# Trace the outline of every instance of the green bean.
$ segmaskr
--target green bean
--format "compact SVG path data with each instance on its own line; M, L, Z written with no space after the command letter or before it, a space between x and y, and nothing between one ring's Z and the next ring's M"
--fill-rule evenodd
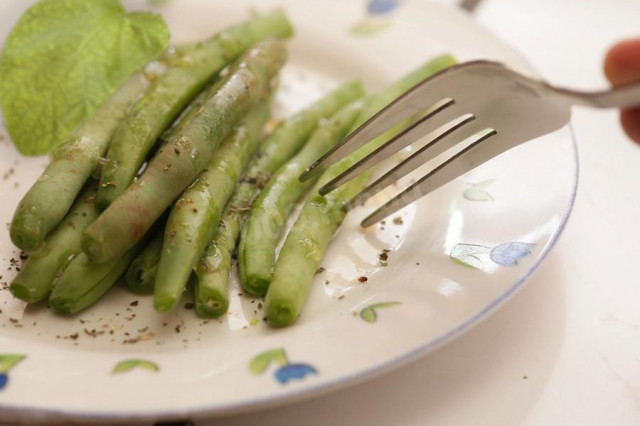
M223 208L233 192L247 163L256 150L261 132L269 116L269 108L267 102L263 101L251 110L248 114L222 143L214 155L207 169L201 173L196 182L183 193L173 207L164 234L164 241L156 278L154 295L156 310L165 311L173 309L180 299L195 265L202 256L207 245L211 240L218 226Z
M98 264L92 263L83 252L74 258L56 283L50 295L49 302L52 308L58 313L65 315L73 315L90 306L100 299L115 283L124 272L137 253L139 248L134 248L117 259L106 263Z
M357 102L344 108L327 121L321 123L302 150L275 173L254 203L242 229L238 251L238 264L242 286L246 292L258 296L265 296L269 285L279 237L292 208L313 185L315 180L300 181L299 176L324 153L344 138L363 107L363 102Z
M188 122L195 116L197 112L204 104L206 100L211 94L210 92L214 86L212 83L211 87L205 88L188 106L168 129L164 131L160 137L162 143L165 144L169 142L173 138L182 131Z
M120 257L111 261L98 264L91 261L84 253L80 253L71 260L68 266L56 281L49 299L50 304L56 312L65 315L73 315L90 306L99 300L117 281L125 273L132 262L139 257L143 251L154 251L150 247L154 244L153 237L162 236L162 229L166 221L165 213L153 226L147 235L131 249Z
M273 79L285 60L286 52L282 42L272 39L258 43L238 60L227 76L218 82L212 94L180 133L175 136L150 162L141 177L109 206L94 223L85 230L82 242L83 251L96 263L106 262L122 255L138 242L156 220L170 205L197 177L208 165L217 146L228 134L236 123L258 102L270 93Z
M31 253L19 272L13 280L9 288L14 296L28 303L35 303L45 298L49 293L57 277L64 269L70 258L81 252L80 242L83 230L98 217L99 212L93 201L95 197L98 182L94 182L83 191L71 208L66 216L52 232L48 234L38 249Z
M134 293L139 294L152 294L154 290L155 279L162 250L162 244L164 235L163 232L157 232L147 245L136 258L132 261L127 270L125 276L125 283L128 289Z

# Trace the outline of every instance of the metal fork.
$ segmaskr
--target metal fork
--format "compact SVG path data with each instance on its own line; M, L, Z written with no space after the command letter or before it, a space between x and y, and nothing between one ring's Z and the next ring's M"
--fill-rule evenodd
M488 61L473 61L451 67L419 83L375 115L322 157L301 176L301 181L316 176L328 167L394 126L418 114L423 116L399 134L322 187L320 193L325 194L340 186L426 135L426 143L413 154L369 185L348 203L348 207L359 205L427 162L462 143L465 147L364 219L360 225L367 227L390 215L441 186L506 151L528 141L561 128L569 122L572 105L602 108L640 106L640 84L632 84L605 91L588 93L554 87L545 82L530 78L509 69L502 64Z

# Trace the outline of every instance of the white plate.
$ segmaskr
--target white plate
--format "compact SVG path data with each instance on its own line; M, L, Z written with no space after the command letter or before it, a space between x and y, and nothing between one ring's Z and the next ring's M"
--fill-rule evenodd
M425 354L477 324L520 287L549 251L567 219L576 189L577 165L571 131L567 128L516 149L433 193L376 229L364 231L356 226L364 211L353 211L330 247L304 313L295 326L280 331L265 326L260 301L239 296L235 283L229 315L219 321L205 321L181 306L176 312L162 316L152 312L149 299L115 288L106 299L77 318L57 318L43 306L25 308L6 291L0 291L0 385L0 417L3 421L64 418L109 420L203 417L289 402L364 380ZM297 27L297 37L290 43L291 58L282 78L282 89L276 101L281 115L300 107L339 81L360 77L370 90L377 90L437 53L451 51L461 59L493 58L525 71L528 67L520 57L457 11L423 1L406 1L385 14L381 11L395 1L376 1L367 8L367 1L258 1L254 2L262 10L281 3ZM166 16L176 42L201 38L250 15L251 1L201 0L174 0L157 9ZM20 196L41 171L46 159L20 158L6 140L0 146L1 223L7 223ZM29 3L16 0L0 5L1 38ZM15 271L9 259L19 257L5 232L0 248L2 282L9 282ZM250 371L250 362L268 350L264 371ZM391 249L387 267L379 266L379 255L382 249ZM129 1L128 6L146 8L147 2ZM372 304L399 303L371 310ZM360 276L369 277L365 284L357 281Z

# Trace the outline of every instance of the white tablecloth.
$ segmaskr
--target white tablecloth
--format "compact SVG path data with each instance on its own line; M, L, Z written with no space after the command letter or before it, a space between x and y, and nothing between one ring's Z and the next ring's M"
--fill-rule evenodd
M576 111L573 121L580 151L581 173L577 203L567 229L548 259L523 290L492 317L461 338L421 360L374 380L303 403L215 420L196 422L200 425L248 426L258 424L265 426L298 425L314 426L337 425L455 425L521 425L640 426L640 187L640 148L627 141L618 126L614 112ZM599 88L605 85L600 63L608 45L621 38L640 34L640 4L639 0L486 0L476 14L479 22L516 47L550 81L579 88Z

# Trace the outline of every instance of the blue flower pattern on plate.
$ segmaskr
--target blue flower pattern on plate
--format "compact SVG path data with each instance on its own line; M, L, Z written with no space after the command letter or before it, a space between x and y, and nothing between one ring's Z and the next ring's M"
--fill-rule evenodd
M490 254L491 261L503 266L516 266L519 260L531 254L531 250L535 245L531 243L521 242L508 242L499 245L493 248Z
M310 374L318 374L318 371L311 365L304 363L291 363L288 358L283 348L277 348L265 351L253 357L250 361L248 367L251 373L255 375L260 375L267 371L271 365L279 366L274 374L276 379L279 383L284 384L291 380L300 380Z
M484 270L486 265L489 260L499 265L512 267L517 265L520 260L530 255L535 244L534 243L520 242L509 242L500 244L492 248L484 245L461 243L455 245L451 251L449 256L452 261L461 265L481 270Z
M392 14L401 4L403 0L369 0L366 4L365 13L365 17L354 25L350 30L350 32L353 36L360 37L373 36L371 35L377 34L391 26L393 22L392 18Z
M280 368L275 372L275 376L278 381L283 384L287 383L290 380L299 380L303 379L306 375L311 374L317 374L317 370L310 365L302 363L295 363L286 365Z
M374 15L381 15L386 14L392 11L398 7L400 3L400 0L370 0L367 6L367 13Z

